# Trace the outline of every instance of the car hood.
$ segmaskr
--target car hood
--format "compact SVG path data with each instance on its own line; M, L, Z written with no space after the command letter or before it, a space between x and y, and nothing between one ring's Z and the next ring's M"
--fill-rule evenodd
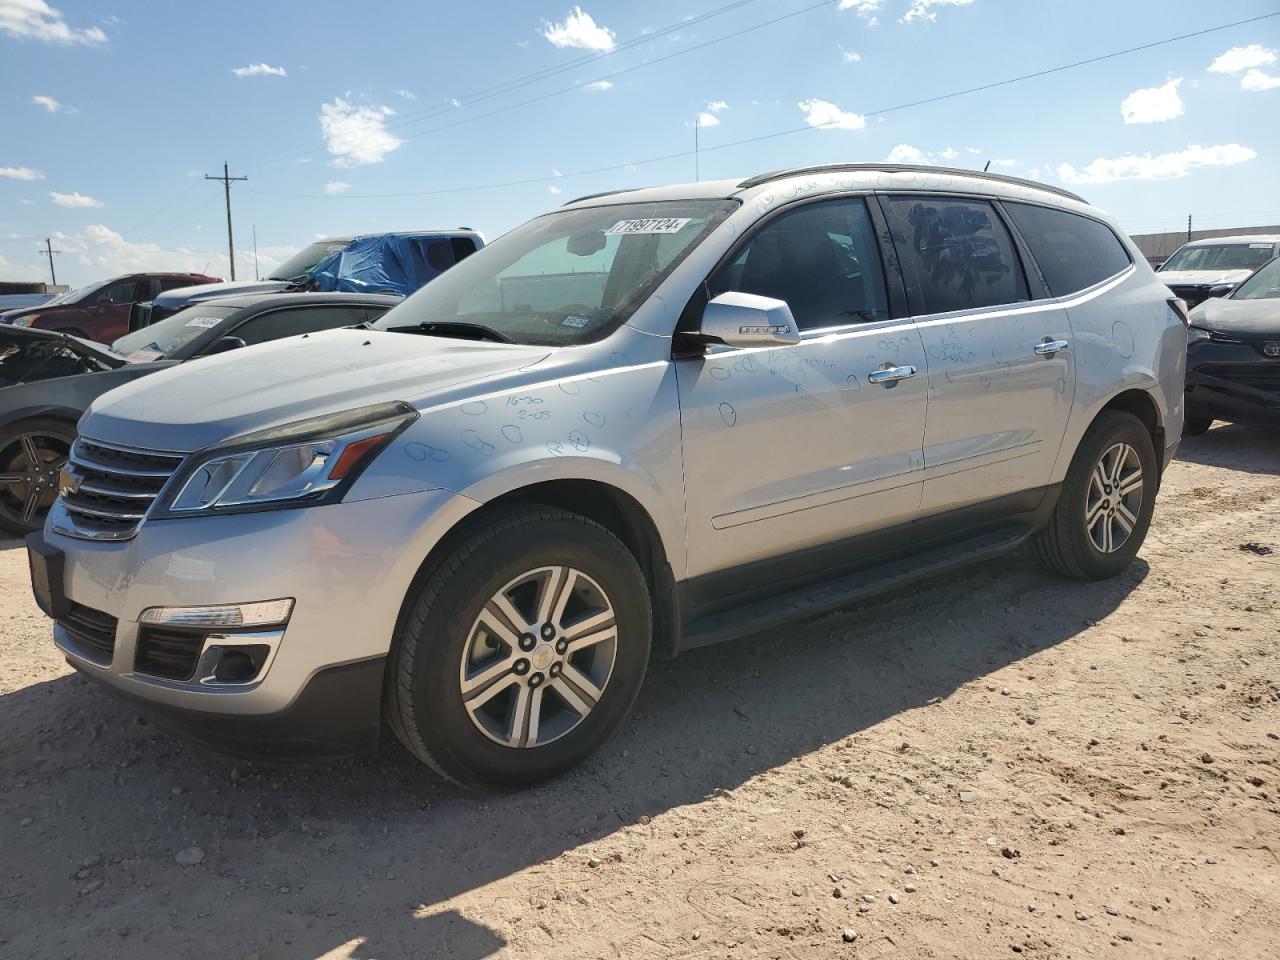
M260 281L238 281L203 284L177 288L162 293L155 298L153 303L158 306L173 308L218 297L243 294L279 292L290 288L293 284L284 280L262 280Z
M1239 300L1222 298L1215 298L1203 302L1191 311L1189 317L1192 325L1221 333L1249 336L1280 336L1280 298Z
M1238 284L1251 275L1253 271L1248 269L1236 270L1186 270L1160 271L1157 275L1158 279L1166 285L1199 285Z
M420 409L467 392L463 386L482 380L498 381L502 376L541 362L550 352L547 348L449 339L371 330L339 329L222 353L180 364L117 390L93 403L80 424L82 434L103 441L148 449L182 452L196 451L246 433L388 401L405 401Z

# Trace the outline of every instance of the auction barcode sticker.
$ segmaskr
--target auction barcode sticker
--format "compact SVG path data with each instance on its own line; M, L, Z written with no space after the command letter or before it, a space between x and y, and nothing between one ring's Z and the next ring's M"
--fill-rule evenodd
M187 321L186 326L191 327L212 328L221 323L222 318L218 317L202 316L196 316Z
M605 232L605 236L640 234L671 234L678 233L685 225L689 223L691 218L649 218L618 221Z

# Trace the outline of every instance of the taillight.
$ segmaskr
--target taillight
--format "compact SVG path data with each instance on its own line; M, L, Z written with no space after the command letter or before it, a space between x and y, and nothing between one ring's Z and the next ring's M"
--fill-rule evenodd
M1178 317L1184 327L1189 327L1189 309L1187 303L1181 299L1176 297L1172 297L1167 300L1168 305Z

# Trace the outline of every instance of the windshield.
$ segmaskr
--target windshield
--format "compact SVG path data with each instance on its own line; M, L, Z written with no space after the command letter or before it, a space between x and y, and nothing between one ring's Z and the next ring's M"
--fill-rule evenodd
M326 240L313 243L287 260L268 277L269 280L290 280L309 274L321 263L347 247L350 241L342 240Z
M108 280L85 286L56 296L45 302L43 306L51 306L77 303L105 288L112 281Z
M1280 298L1280 256L1265 265L1241 284L1230 297L1235 300L1268 299Z
M156 323L117 339L112 345L112 351L137 362L161 359L187 359L196 343L210 336L210 330L241 308L196 304Z
M1199 246L1183 246L1161 267L1162 271L1212 271L1245 269L1254 270L1273 256L1274 244L1269 242L1252 243L1229 243Z
M466 325L488 331L490 338L529 344L559 346L584 343L602 338L627 319L692 249L738 206L731 200L696 200L613 205L555 212L524 224L440 275L373 325L380 330L412 331L431 325L465 335Z

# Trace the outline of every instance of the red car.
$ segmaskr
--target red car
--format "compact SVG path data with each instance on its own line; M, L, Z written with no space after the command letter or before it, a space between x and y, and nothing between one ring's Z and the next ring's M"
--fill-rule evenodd
M108 344L130 332L130 314L135 303L150 301L164 291L176 288L220 282L220 278L188 273L150 273L125 275L61 295L39 306L11 311L0 315L0 322L67 333L86 339Z

